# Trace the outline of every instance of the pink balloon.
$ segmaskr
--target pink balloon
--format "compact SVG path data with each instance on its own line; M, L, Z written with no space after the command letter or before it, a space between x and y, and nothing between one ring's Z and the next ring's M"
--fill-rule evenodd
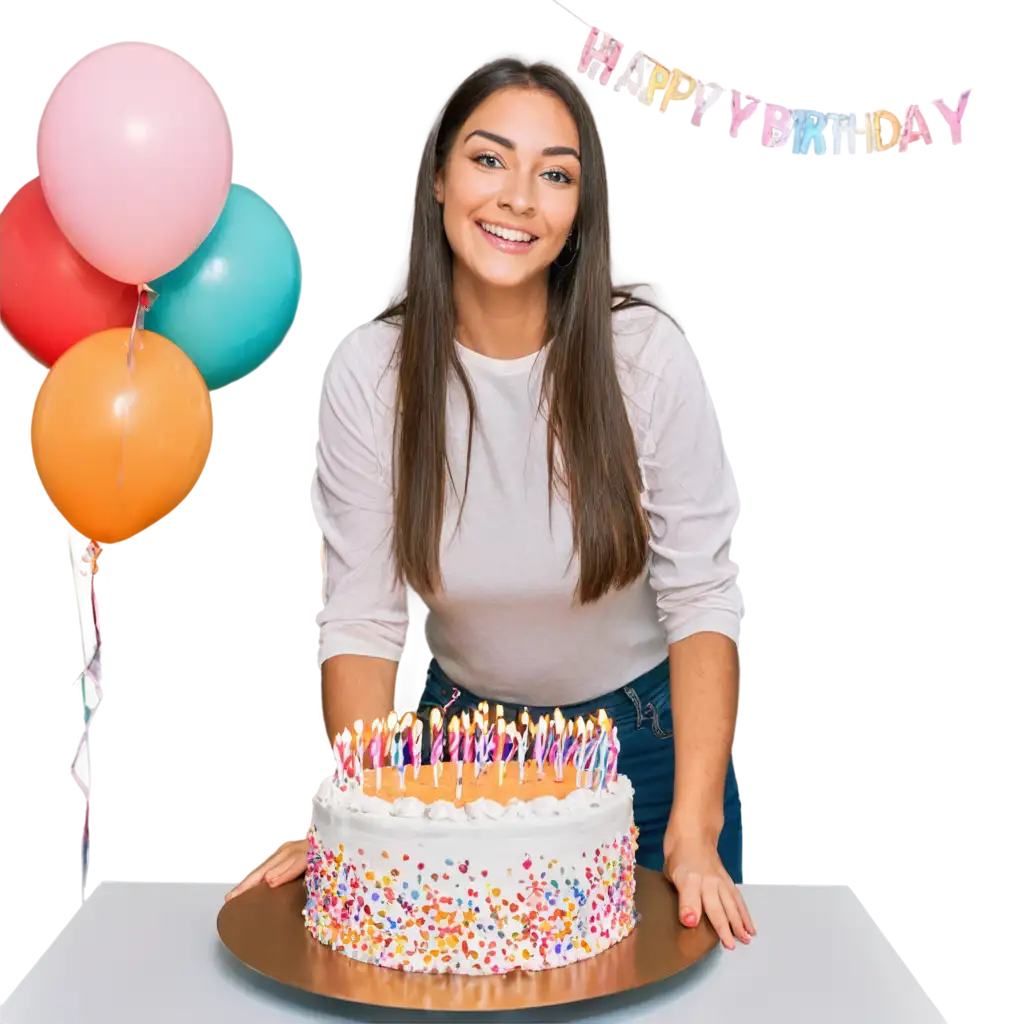
M146 43L124 42L102 48L87 55L69 70L55 88L43 113L36 144L42 190L54 219L73 247L92 265L115 280L136 284L149 282L180 265L199 247L216 223L226 201L231 182L232 142L226 114L211 85L190 63L167 49Z

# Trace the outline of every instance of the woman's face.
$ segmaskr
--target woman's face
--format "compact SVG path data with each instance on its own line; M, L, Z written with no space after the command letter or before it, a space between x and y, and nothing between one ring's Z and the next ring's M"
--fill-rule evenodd
M445 167L436 183L435 195L443 205L443 224L456 260L477 279L496 286L514 287L545 271L563 249L578 209L580 168L578 130L567 108L557 96L539 89L507 88L496 92L478 106L457 134Z

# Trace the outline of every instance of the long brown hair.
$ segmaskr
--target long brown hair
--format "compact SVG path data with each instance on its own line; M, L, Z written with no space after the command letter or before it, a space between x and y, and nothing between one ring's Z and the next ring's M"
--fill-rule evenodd
M612 285L606 170L594 117L580 91L564 73L551 65L506 58L483 65L456 89L435 124L425 146L417 178L408 278L404 296L375 319L399 325L393 471L394 509L393 552L397 576L422 594L441 589L440 553L447 485L452 476L446 448L446 409L449 377L453 374L466 393L469 407L469 441L465 484L468 480L476 406L471 383L456 350L457 319L452 292L452 256L435 193L436 176L445 166L456 134L479 104L499 89L511 87L544 89L561 98L577 125L582 165L579 202L571 244L549 269L547 343L542 392L548 423L549 502L556 484L565 493L571 506L574 551L581 565L575 598L584 604L631 583L647 569L649 525L640 501L641 483L636 447L616 372L612 327L613 309L652 304Z

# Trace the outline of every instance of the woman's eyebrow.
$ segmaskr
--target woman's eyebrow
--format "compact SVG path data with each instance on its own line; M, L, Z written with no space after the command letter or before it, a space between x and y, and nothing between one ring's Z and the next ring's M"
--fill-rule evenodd
M464 141L468 142L474 135L478 135L482 138L501 146L505 150L515 150L515 142L503 135L497 135L492 131L486 131L482 128L476 128L467 135ZM574 157L580 161L580 154L569 145L550 145L540 154L545 157Z

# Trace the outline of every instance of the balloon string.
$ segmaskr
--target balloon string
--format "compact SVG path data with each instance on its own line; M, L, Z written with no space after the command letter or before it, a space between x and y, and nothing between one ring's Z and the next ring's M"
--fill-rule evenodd
M131 328L129 340L127 365L130 371L133 367L134 343L137 330L143 330L145 313L151 308L153 300L157 297L157 293L150 288L148 284L138 284L138 298L137 305Z
M81 848L81 898L84 903L89 863L90 845L89 817L91 786L91 754L89 742L89 732L92 721L103 697L101 682L101 639L99 627L95 583L95 576L98 571L98 559L103 549L92 540L80 560L91 565L91 570L82 570L90 575L90 597L95 646L91 659L86 657L85 631L77 580L77 568L69 534L69 554L71 561L78 613L84 667L79 677L83 705L84 727L71 767L72 776L82 792L86 803ZM91 684L96 700L91 704L86 687L87 679Z
M138 301L131 327L128 347L127 362L129 373L133 371L134 361L134 352L136 331L143 330L145 313L151 308L153 302L157 297L157 293L146 283L138 285ZM123 485L124 479L124 456L127 432L128 409L120 413L121 425L121 450L118 471L117 485L119 490Z

